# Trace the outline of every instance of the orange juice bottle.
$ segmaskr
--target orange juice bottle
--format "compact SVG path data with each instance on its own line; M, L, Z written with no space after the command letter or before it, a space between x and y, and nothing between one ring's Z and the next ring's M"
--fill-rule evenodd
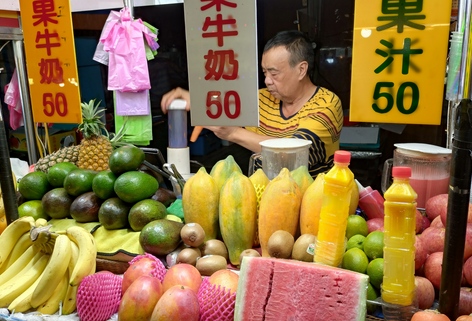
M415 264L414 260L415 256L415 226L416 202L417 194L408 182L411 175L411 167L392 167L393 182L384 195L385 200L384 205L384 274L382 286L381 297L385 303L407 306L414 304L415 288Z
M315 249L314 262L326 264L332 266L340 266L345 249L345 237L351 194L354 181L354 175L348 167L351 157L351 153L347 151L336 151L334 155L334 165L328 173L324 176L323 197L323 201L320 213L319 227Z

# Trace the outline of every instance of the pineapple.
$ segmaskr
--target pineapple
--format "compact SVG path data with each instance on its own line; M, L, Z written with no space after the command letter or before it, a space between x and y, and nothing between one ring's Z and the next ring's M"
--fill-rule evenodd
M108 131L106 130L105 125L101 120L101 115L105 109L98 109L99 104L95 105L95 100L90 100L90 103L81 103L83 121L77 128L82 132L83 138L79 146L79 152L77 166L83 169L90 169L95 171L99 171L109 169L108 164L109 158L113 150L113 146L110 140Z
M76 165L78 160L79 154L79 146L71 146L69 147L65 147L38 160L35 165L35 171L41 171L47 173L50 167L51 167L57 163L64 162L70 162Z
M72 146L63 148L38 160L35 166L35 170L47 173L50 167L60 162L70 162L76 165L80 168L98 171L108 169L108 163L111 153L115 147L128 144L121 141L124 136L125 122L119 132L110 139L110 135L106 129L104 124L101 120L101 115L105 109L98 109L99 104L95 105L95 100L90 100L89 103L81 102L83 122L77 128L82 132L83 138L81 142L78 146Z

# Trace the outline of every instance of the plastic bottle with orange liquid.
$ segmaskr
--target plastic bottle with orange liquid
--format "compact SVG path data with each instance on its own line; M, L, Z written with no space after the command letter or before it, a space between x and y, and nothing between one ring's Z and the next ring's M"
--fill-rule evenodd
M392 171L393 183L384 194L385 201L384 206L385 217L384 218L384 271L383 282L381 286L381 296L383 301L388 304L404 306L410 306L415 304L415 264L414 260L415 256L415 246L416 202L417 194L411 186L409 180L411 173L411 167L393 167Z
M334 165L324 177L323 196L323 202L321 207L319 227L315 249L314 262L325 264L332 266L340 266L345 249L345 238L351 194L354 182L354 175L348 166L351 158L351 153L347 151L336 151L334 155Z

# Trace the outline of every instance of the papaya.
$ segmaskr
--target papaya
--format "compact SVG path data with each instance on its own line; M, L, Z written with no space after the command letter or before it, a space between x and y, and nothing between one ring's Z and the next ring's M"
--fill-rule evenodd
M320 173L303 194L300 211L300 230L301 234L312 234L317 236L318 232L320 213L323 201L324 173ZM355 214L358 205L359 195L357 184L352 184L352 189L349 210L349 214Z
M301 206L300 211L300 230L301 234L311 234L317 236L318 232L321 208L323 199L323 195L324 173L320 173L316 178L310 185L305 192L302 198Z
M185 223L197 223L201 225L205 232L205 240L215 239L219 234L218 212L219 200L219 189L213 177L209 175L204 167L201 167L194 176L193 176L185 183L182 195L182 202L183 214Z
M233 265L239 266L240 262L240 254L247 249L252 248L255 235L256 226L257 202L256 193L253 185L249 178L243 174L236 171L231 174L224 184L221 190L219 202L219 219L220 229L223 240L227 247L230 261Z
M258 168L249 178L253 185L255 189L256 193L257 204L256 225L256 230L253 245L254 247L258 247L260 244L258 232L258 221L260 202L263 193L267 185L270 181L266 174L265 173L261 168Z
M217 185L219 191L220 191L224 183L234 171L239 171L237 172L242 173L241 167L237 164L232 155L228 155L225 159L220 160L214 164L210 172L210 176L214 179Z
M260 243L263 257L269 257L267 249L267 244L270 237L276 230L283 230L288 232L295 237L299 229L299 214L302 197L301 191L295 180L291 177L290 172L287 168L283 168L277 176L269 182L265 189L261 199L259 211L259 220L258 227Z
M312 176L310 174L308 170L308 166L303 165L301 166L300 166L296 169L292 170L291 173L292 178L296 181L301 190L302 194L303 195L308 187L309 187L314 180Z

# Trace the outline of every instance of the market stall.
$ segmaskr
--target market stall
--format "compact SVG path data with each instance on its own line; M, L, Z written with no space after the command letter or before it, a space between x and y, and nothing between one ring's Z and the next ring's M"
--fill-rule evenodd
M107 132L100 103L93 100L79 103L81 144L66 147L46 161L35 154L34 135L29 140L31 170L17 182L11 170L7 142L0 126L0 177L5 225L0 236L0 320L138 320L417 320L424 313L432 313L453 321L472 312L472 240L469 218L471 175L469 105L469 38L471 1L463 0L459 5L461 14L454 40L462 40L460 63L449 60L450 71L456 62L460 79L466 79L454 97L448 95L448 147L413 142L395 145L394 157L386 164L381 191L361 183L350 167L357 151L336 150L332 169L313 177L308 170L310 141L291 138L277 138L261 142L261 152L252 155L247 176L231 154L208 168L190 160L185 101L175 101L170 108L168 158L164 159L159 151L137 143L113 144L131 116L142 117L142 111L113 106L126 114L113 136ZM190 83L200 91L192 95L192 113L201 116L194 125L254 125L254 111L233 109L239 98L247 104L257 101L250 72L257 68L254 28L240 29L239 39L227 42L234 51L226 73L234 75L240 61L239 82L230 93L222 90L229 82L208 81L198 73L207 53L221 49L223 40L205 43L201 31L205 29L200 16L194 13L188 23ZM379 91L372 110L352 109L351 121L367 122L368 112L376 112L374 123L387 118L398 124L418 121L413 109L419 108L424 124L432 124L440 118L442 104L436 101L442 92L429 95L435 105L424 114L419 93L431 91L442 74L417 79L397 67L389 75L392 88L401 83L399 95ZM139 29L139 48L130 53L136 58L140 49L149 58L157 48L157 36L152 27L133 17L133 8L142 3L108 1L91 4L71 2L71 11L112 9L108 18L95 53L102 53L110 65L122 58L112 50L128 36L128 29ZM25 75L22 43L24 35L16 28L5 30L14 43L26 127L33 126L29 95L32 80ZM113 88L115 101L142 101L146 107L146 99L128 94L147 90L146 85L130 91L123 86L140 86L132 68L117 76L108 70L109 88ZM371 21L359 19L354 28L364 54L379 45L373 40L385 37L380 27L365 36ZM360 89L359 67L366 68L373 55L354 61L355 94L351 96L354 106L365 105L366 96L371 106L372 92ZM250 25L255 16L253 6L239 11L230 5L232 28ZM440 48L448 48L449 14L444 12L426 23L439 27ZM357 1L356 15L367 14L372 8L370 1ZM444 70L447 54L424 45L424 57L444 55ZM373 89L383 70L378 69L362 87ZM206 2L189 4L186 10L202 12ZM2 3L2 10L20 10L12 3ZM160 160L155 164L147 159L151 152ZM377 97L393 103L383 108ZM221 102L215 87L227 95ZM240 65L251 59L249 72ZM418 27L418 39L427 38ZM394 98L400 115L392 110ZM396 30L394 37L409 37ZM147 132L143 121L138 127Z

